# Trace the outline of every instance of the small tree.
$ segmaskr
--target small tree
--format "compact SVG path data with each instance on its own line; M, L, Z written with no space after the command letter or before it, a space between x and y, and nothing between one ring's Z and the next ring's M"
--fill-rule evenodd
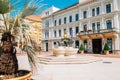
M31 26L27 25L27 24L24 19L28 16L32 15L38 11L42 9L40 8L45 5L40 4L40 0L24 0L23 6L20 5L22 0L0 0L0 19L3 23L4 25L3 27L0 23L0 28L2 35L2 37L0 37L1 41L0 46L0 75L8 75L6 76L13 74L11 75L15 74L14 75L19 72L18 69L18 63L16 55L16 48L14 47L14 43L16 43L16 39L17 40L24 43L22 46L24 46L19 48L23 49L26 53L27 52L29 63L30 61L31 68L37 67L36 66L35 61L36 57L35 54L36 46L29 34L31 33L28 31Z
M104 47L104 50L110 50L109 44L107 42Z
M84 48L83 44L81 44L79 50L84 50Z
M109 54L110 47L109 46L107 42L104 47L104 52L105 54Z

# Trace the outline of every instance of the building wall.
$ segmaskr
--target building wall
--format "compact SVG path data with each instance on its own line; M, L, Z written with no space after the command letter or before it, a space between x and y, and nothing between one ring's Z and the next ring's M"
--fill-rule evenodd
M92 40L95 39L102 39L102 49L104 48L104 44L106 43L108 38L111 38L112 40L112 50L114 51L119 51L120 49L120 45L119 40L120 35L118 34L119 32L120 24L119 16L120 18L120 9L118 3L120 3L120 1L118 0L90 0L88 1L84 1L84 4L81 2L75 5L59 11L52 14L50 15L52 16L43 17L43 30L43 35L42 39L43 43L44 44L46 40L52 42L52 45L49 45L49 51L50 49L55 47L54 44L54 42L61 41L59 40L63 37L64 31L64 29L67 29L67 33L70 38L70 30L68 29L72 28L73 32L73 36L72 36L75 40L79 40L79 44L85 44L83 43L85 39L88 39L87 48L89 49L88 52L92 52L93 51L92 46ZM97 31L98 30L97 25L98 21L100 24L100 26L99 26L101 33L103 29L103 33L98 35L98 32L93 32L95 33L92 35L88 36L82 35L81 31L84 31L84 25L87 25L87 30L91 30L93 29L93 25L95 22L95 31ZM115 28L115 33L107 34L109 33L105 34L106 30L107 31L109 32L107 28L107 24L109 20L110 21L112 26L112 28L110 29L114 30ZM75 32L76 32L76 28L78 25L79 29L80 36L79 38ZM111 7L111 11L107 13L106 10L106 8L107 4L109 8L109 3ZM77 22L75 19L75 15L78 14L79 14L79 19ZM83 14L86 10L87 17L85 19ZM46 26L44 25L47 20L49 22L49 26ZM45 32L48 32L49 37L46 38L45 36ZM64 23L64 17L66 17L67 21L65 25ZM60 38L59 35L59 30L61 30L62 35ZM69 22L69 17L72 16L72 22ZM97 9L99 6L99 14L97 14ZM94 8L95 13L94 16L92 11ZM59 24L59 19L61 19L61 24ZM55 19L57 22L56 26L54 25L55 23ZM56 38L54 35L56 30ZM72 46L76 47L75 44ZM119 45L116 44L119 43ZM116 53L118 52L114 52Z
M29 29L31 39L35 41L38 45L39 46L43 47L42 46L41 42L42 38L42 26L41 28L42 25L40 19L38 20L33 19L35 18L34 16L31 20L31 16L30 18L28 17L27 16L26 21L29 25L30 27L30 31Z

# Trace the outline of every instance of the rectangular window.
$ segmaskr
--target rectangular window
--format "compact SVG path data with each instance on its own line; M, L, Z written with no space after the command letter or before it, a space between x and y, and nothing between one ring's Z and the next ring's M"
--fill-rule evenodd
M87 11L84 11L83 14L83 18L87 18Z
M61 37L61 30L59 30L59 37Z
M66 24L66 17L64 17L64 24Z
M77 15L75 17L77 18L75 18L77 22L79 19L79 14L75 14Z
M55 27L57 23L57 22L55 19L54 24Z
M58 36L56 35L56 31L54 31L54 37Z
M87 25L85 25L83 26L84 32L87 32Z
M99 15L100 13L100 8L98 6L96 9L96 14Z
M59 19L59 25L61 25L61 19Z
M45 24L45 28L49 27L49 21L46 21Z
M92 16L95 16L95 9L92 9Z
M107 29L111 29L112 27L112 21L111 20L107 20L106 23Z
M111 11L111 4L107 4L106 7L106 13L110 13Z
M45 16L49 15L49 11L48 11L44 13L47 15Z
M69 32L71 37L73 37L73 32L72 28L69 28Z
M100 22L97 22L97 30L100 30Z
M49 32L45 32L45 38L49 38Z
M79 27L77 25L76 30L76 35L79 31Z
M68 33L67 32L65 28L64 30L64 34Z
M69 16L69 22L72 22L72 16Z
M92 30L95 31L95 23L92 23Z

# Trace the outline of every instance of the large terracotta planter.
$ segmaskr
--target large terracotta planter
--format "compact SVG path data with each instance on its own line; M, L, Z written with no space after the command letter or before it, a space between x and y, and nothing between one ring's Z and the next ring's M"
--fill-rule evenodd
M109 50L104 50L104 52L107 56L109 54Z
M4 78L4 75L2 75L0 76L0 80L31 80L32 73L30 71L24 70L19 70L20 73L25 73L25 74L14 78L8 79Z
M63 47L57 47L59 48L54 48L53 51L53 55L56 56L64 56L65 52L65 48Z
M84 54L84 50L80 50L80 54Z
M65 56L68 56L77 54L78 50L77 48L67 47L65 49Z

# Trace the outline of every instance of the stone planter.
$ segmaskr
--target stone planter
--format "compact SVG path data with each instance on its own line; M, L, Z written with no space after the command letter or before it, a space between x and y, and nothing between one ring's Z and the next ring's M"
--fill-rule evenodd
M64 56L65 52L65 48L63 47L57 47L59 48L54 48L53 51L53 55L56 56Z
M104 50L104 52L107 56L109 54L109 50Z
M80 50L80 54L84 54L84 50Z
M66 46L65 52L65 56L68 56L77 54L78 50L77 48L67 47Z
M10 77L14 75L7 75L7 77L4 75L0 75L0 80L31 80L32 73L30 71L24 70L19 70L17 74L17 77L13 78L8 78L10 79L6 78L9 76Z

